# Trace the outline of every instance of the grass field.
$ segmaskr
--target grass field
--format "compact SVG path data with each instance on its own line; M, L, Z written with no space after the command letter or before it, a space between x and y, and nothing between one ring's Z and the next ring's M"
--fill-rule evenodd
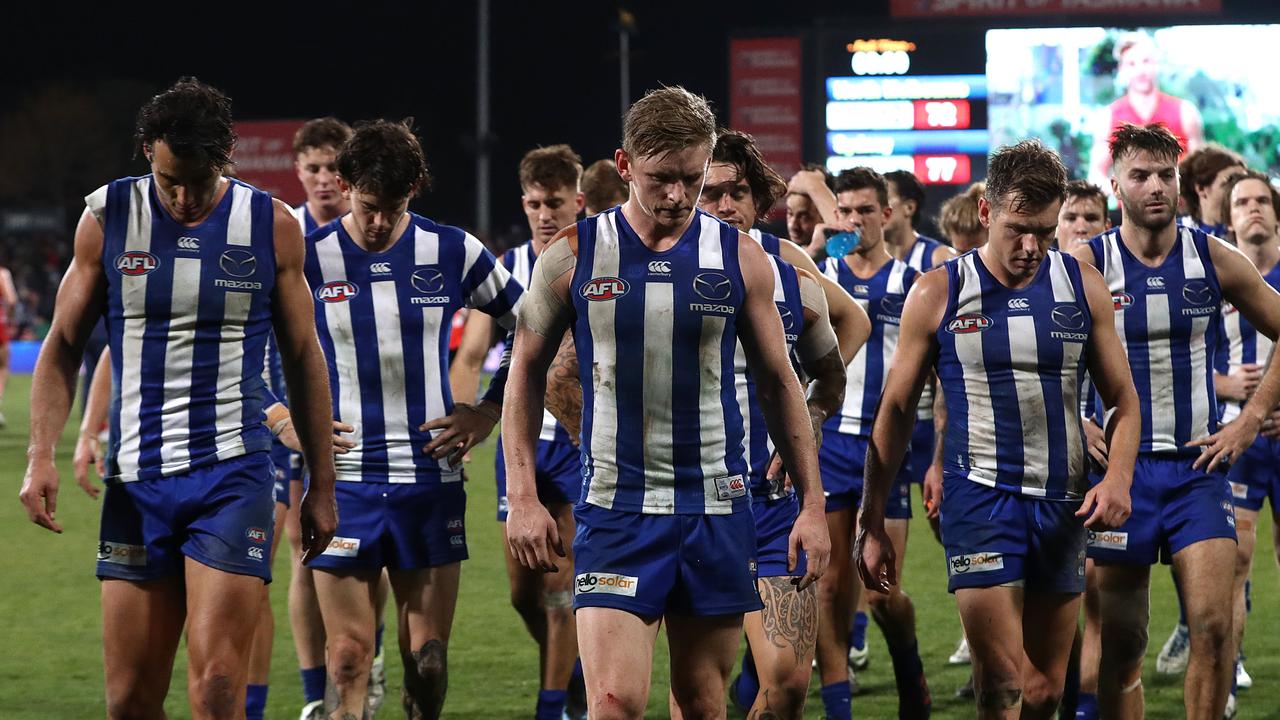
M57 515L66 532L58 537L29 523L16 497L22 479L29 407L29 376L14 376L3 409L10 425L0 433L0 475L6 488L0 510L0 574L0 640L8 649L0 658L0 716L9 720L100 717L104 714L98 584L93 574L100 507L74 486L69 463L74 437L69 427L58 458L64 471ZM450 651L450 691L444 716L460 718L530 718L537 692L536 650L509 604L497 522L493 518L495 492L492 480L492 439L473 454L467 523L471 559L463 565L461 596ZM955 699L952 691L965 680L968 668L945 665L960 632L951 596L946 593L943 557L922 519L915 520L904 580L917 608L921 649L934 698L935 719L973 717L971 701ZM1262 552L1254 574L1254 603L1246 643L1255 688L1242 693L1240 718L1280 718L1280 614L1276 604L1277 570L1270 556L1271 521L1265 518L1259 530ZM296 718L302 691L285 610L288 562L277 562L272 597L278 619L267 717L282 720ZM1181 679L1155 675L1155 658L1177 612L1167 571L1154 573L1152 639L1144 678L1149 718L1181 717ZM855 718L889 718L897 716L892 674L882 639L874 628L870 629L871 667L859 676L865 693L854 698ZM659 645L648 717L667 717L665 648ZM188 718L185 687L185 660L180 655L167 707L172 718ZM383 718L399 717L399 670L394 669ZM822 716L814 679L806 717Z

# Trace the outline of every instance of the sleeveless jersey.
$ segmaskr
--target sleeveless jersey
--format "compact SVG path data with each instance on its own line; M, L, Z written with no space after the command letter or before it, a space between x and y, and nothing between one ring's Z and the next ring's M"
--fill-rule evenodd
M524 288L528 287L531 277L533 267L536 261L532 240L505 252L501 258L501 263L511 274L514 279ZM550 412L544 408L542 428L539 437L539 441L573 442L567 431Z
M939 349L936 367L949 414L943 457L945 472L1020 495L1056 500L1082 498L1086 490L1088 465L1079 410L1079 391L1085 368L1085 346L1093 325L1077 260L1052 248L1047 253L1030 284L1018 290L1008 288L992 276L975 249L946 263L949 287L947 307L936 333Z
M303 233L304 237L309 234L318 229L319 225L310 212L306 202L300 205L295 207L291 210L294 216L298 221Z
M475 237L409 212L409 226L393 246L381 253L370 253L357 245L338 219L307 236L306 275L313 291L319 339L327 361L335 417L357 427L349 437L357 444L349 453L334 456L338 481L413 483L457 482L462 468L450 465L447 458L437 461L421 451L432 436L418 429L424 422L451 414L454 405L448 381L448 343L451 316L461 307L475 307L493 316L502 327L512 329L522 288Z
M939 246L944 246L942 242L918 233L914 233L915 241L908 253L905 261L908 266L922 273L933 268L933 256ZM934 381L931 377L924 385L918 402L917 417L917 422L931 422L934 416L933 407L935 392Z
M866 312L871 322L871 334L847 368L845 397L841 409L824 422L824 432L835 432L862 437L870 436L878 404L898 340L902 311L907 293L919 273L899 260L890 259L871 278L865 279L856 276L845 261L839 258L828 258L822 266L823 273L843 287Z
M263 424L263 361L271 328L270 296L276 279L271 196L233 178L211 215L194 228L177 223L158 202L151 176L117 179L86 198L89 207L100 219L104 233L102 260L107 285L106 322L111 352L113 381L107 472L109 480L134 481L173 475L271 447L271 434Z
M744 424L735 390L734 359L738 338L736 319L744 304L745 288L738 262L739 231L698 210L674 247L660 253L648 249L627 223L620 209L615 208L577 223L578 253L570 291L576 317L573 328L583 390L583 454L586 502L606 509L649 514L726 514L749 510Z
M1228 375L1244 364L1254 364L1265 365L1269 360L1275 348L1273 341L1256 330L1233 305L1224 302L1222 309L1222 333L1215 364L1217 372ZM1227 423L1239 416L1241 404L1235 401L1223 401L1221 405L1221 423ZM1262 277L1273 288L1280 289L1280 264Z
M1118 227L1089 241L1095 260L1111 292L1115 309L1116 329L1125 348L1142 409L1142 435L1140 453L1171 453L1193 457L1200 451L1185 444L1216 432L1218 411L1212 375L1217 348L1222 295L1209 252L1210 242L1219 242L1196 229L1179 227L1175 244L1161 266L1153 268L1141 263L1123 243Z
M746 233L754 240L770 255L780 257L781 248L780 239L774 235L756 228L752 228Z

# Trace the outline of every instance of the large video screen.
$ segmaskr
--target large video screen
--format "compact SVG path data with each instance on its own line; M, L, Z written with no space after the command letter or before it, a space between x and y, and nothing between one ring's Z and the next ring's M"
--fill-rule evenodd
M1059 151L1074 177L1087 177L1105 187L1110 162L1105 143L1112 129L1122 122L1164 122L1190 150L1205 142L1216 142L1240 153L1252 167L1274 175L1280 172L1280 84L1275 75L1275 59L1280 51L1280 25L1204 25L1130 29L1090 28L999 29L986 32L986 83L991 147L1036 136Z

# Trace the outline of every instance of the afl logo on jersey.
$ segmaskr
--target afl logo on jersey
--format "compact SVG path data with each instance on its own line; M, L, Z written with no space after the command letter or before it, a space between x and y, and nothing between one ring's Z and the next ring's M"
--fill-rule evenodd
M1133 296L1127 293L1122 292L1118 293L1113 293L1112 295L1114 310L1119 311L1128 308L1133 304L1134 300Z
M359 289L350 282L342 280L337 280L326 283L316 290L316 298L327 303L332 303L348 301L358 295Z
M970 334L984 331L992 326L992 320L988 317L979 313L971 313L960 315L951 320L946 326L946 330L953 334Z
M427 294L439 293L444 287L444 279L442 273L438 270L434 268L419 268L412 273L410 278L412 286L420 292Z
M707 300L720 301L728 299L732 291L732 284L727 276L718 272L704 272L695 276L693 280L693 288L697 294Z
M581 296L589 301L596 302L615 300L625 295L629 290L629 286L626 281L618 277L601 277L590 280L581 287L580 292Z
M159 260L149 252L141 251L128 251L118 256L115 262L115 267L120 273L130 276L138 276L147 274L159 267Z

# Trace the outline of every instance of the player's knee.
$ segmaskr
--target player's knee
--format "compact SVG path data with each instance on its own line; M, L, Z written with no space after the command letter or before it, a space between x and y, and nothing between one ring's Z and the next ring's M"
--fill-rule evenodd
M1216 657L1221 653L1229 642L1232 628L1232 619L1230 607L1214 607L1200 617L1188 620L1191 642L1191 652L1198 654L1206 654Z
M714 692L710 689L705 687L686 687L679 690L673 689L673 694L685 720L692 720L704 718L717 718L723 716L725 709L722 692Z
M510 591L510 602L513 608L523 617L528 617L541 611L539 590L526 583L512 583Z
M1063 691L1063 684L1060 680L1055 682L1044 676L1037 673L1025 681L1022 691L1023 712L1024 716L1039 717L1050 717L1056 710L1061 702Z
M132 683L124 687L107 687L107 715L110 720L147 720L163 716L164 693L153 692L142 683Z
M996 680L982 681L975 690L977 704L984 712L999 713L1017 707L1023 701L1023 695L1016 679L1007 677Z
M573 596L571 591L558 589L545 591L542 596L542 604L545 610L549 622L563 625L572 621L573 617Z
M406 669L413 674L417 684L433 692L438 691L443 693L443 688L447 686L447 647L441 640L433 639L423 644L419 649L412 652L411 656L412 664Z
M764 699L765 706L779 718L800 717L801 713L808 691L811 669L806 666L802 672L791 672L777 684L767 684L762 686L759 691ZM761 717L772 717L766 714Z
M202 710L202 717L215 718L232 718L243 709L237 701L237 682L235 678L236 673L229 663L214 661L199 671L191 670L189 688L191 703Z
M372 660L373 642L353 635L341 634L328 640L328 665L335 681L343 684L353 682L363 674L368 672Z

